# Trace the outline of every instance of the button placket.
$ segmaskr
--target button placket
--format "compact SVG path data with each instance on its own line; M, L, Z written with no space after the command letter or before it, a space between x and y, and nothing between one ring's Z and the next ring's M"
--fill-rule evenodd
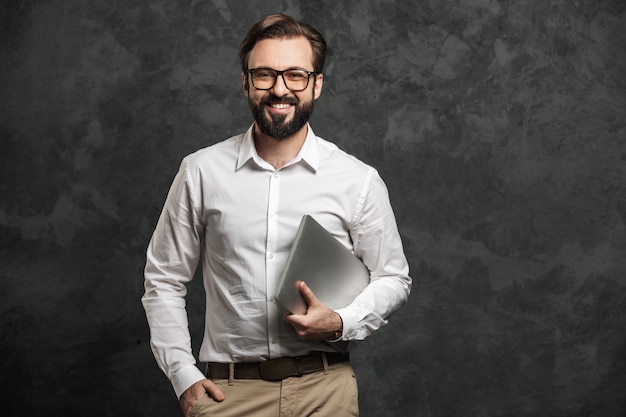
M268 343L271 356L278 356L279 352L279 324L277 320L279 307L275 301L274 292L278 285L279 272L276 263L276 252L278 245L278 220L277 211L279 203L280 193L280 175L276 172L269 177L269 194L267 212L267 231L266 254L266 291L268 295L268 301L267 305L268 315Z

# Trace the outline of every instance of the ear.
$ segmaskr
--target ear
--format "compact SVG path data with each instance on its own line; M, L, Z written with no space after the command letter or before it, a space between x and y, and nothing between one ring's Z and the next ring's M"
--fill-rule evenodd
M243 72L241 73L242 83L243 89L246 96L250 95L249 94L249 87L248 80L247 76L245 72Z
M317 100L321 94L323 85L323 74L317 74L315 79L314 90L314 100Z

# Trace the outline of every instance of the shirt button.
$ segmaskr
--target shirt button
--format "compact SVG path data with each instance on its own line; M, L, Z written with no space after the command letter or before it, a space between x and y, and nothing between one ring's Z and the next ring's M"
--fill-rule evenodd
M272 344L276 344L277 343L277 339L276 338L272 338Z
M270 253L268 256L269 259L273 259L274 258L274 254Z
M278 175L280 174L276 173L272 176L276 179L280 176Z
M276 301L276 297L275 296L271 296L270 299L271 302L275 302Z

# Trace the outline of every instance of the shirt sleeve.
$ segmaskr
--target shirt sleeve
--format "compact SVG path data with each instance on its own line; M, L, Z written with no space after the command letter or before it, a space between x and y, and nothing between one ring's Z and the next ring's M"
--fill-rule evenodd
M192 279L197 266L200 254L200 245L203 229L198 220L198 211L197 198L187 164L183 161L170 189L163 209L147 250L147 259L144 273L145 279L144 283L145 291L142 300L151 334L151 348L159 366L170 380L178 398L189 387L205 377L196 366L192 352L185 298L187 292L186 283Z
M337 310L343 321L343 329L342 340L362 340L386 324L388 319L408 298L412 285L407 262L386 187L382 179L375 170L371 169L351 225L351 231L355 253L365 264L371 272L370 283L358 297L347 307Z

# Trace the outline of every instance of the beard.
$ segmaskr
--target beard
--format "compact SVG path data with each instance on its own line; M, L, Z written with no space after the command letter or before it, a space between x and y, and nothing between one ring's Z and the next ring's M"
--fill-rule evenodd
M291 136L300 130L308 121L314 109L314 100L300 104L300 100L296 97L290 97L280 98L271 94L262 98L258 104L254 103L250 98L248 100L253 116L261 132L266 135L278 140L282 140ZM285 120L288 115L272 115L268 116L265 111L265 105L273 103L287 103L295 105L295 111L291 120L287 122Z

